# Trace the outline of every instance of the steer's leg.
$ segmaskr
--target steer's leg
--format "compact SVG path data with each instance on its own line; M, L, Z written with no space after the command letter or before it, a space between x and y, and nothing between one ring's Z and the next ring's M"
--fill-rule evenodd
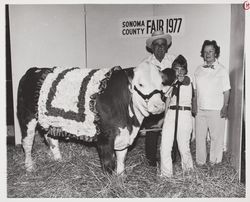
M128 149L127 148L123 150L117 150L115 151L117 159L117 164L116 173L119 175L124 173L125 165L125 159L127 152Z
M27 133L27 135L23 134L23 136L25 136L22 140L22 144L25 154L25 167L27 171L31 172L33 169L33 163L31 153L34 139L35 135L35 131L37 123L37 121L36 119L32 119L32 120L28 122L27 126L27 130L23 132Z
M114 144L114 137L115 132L110 130L109 129L108 133L102 133L98 135L97 147L101 162L102 168L104 172L109 172L107 173L112 174L115 169L115 163Z
M45 134L45 138L53 155L54 160L59 161L62 159L59 147L58 139L53 139L55 138L48 137L48 134Z

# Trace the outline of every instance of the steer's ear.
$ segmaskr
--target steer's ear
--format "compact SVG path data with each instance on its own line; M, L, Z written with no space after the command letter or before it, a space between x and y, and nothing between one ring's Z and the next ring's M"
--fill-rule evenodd
M176 79L176 75L174 70L170 68L168 68L164 69L162 72L161 70L162 83L165 87L167 85L169 86L173 84L173 83Z
M132 93L132 81L134 77L134 67L132 67L124 69L125 72L128 78L129 82L129 89Z
M134 67L132 67L124 69L125 72L129 80L129 81L133 81L132 80L134 76Z

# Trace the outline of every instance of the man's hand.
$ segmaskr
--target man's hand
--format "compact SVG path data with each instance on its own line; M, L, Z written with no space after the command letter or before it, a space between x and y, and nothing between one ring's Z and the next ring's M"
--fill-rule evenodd
M159 120L158 123L155 124L150 127L152 128L162 128L162 126L164 122L164 118L163 118Z

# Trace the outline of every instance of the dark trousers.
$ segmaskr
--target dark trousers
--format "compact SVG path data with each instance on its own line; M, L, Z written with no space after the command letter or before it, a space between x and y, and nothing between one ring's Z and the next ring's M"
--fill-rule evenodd
M159 137L160 136L160 132L148 132L146 133L145 144L145 151L146 157L150 165L156 165L157 157L158 143L157 145Z
M145 152L147 160L148 160L150 165L156 165L157 158L158 144L159 137L161 133L161 131L148 131L150 132L146 132L145 143ZM151 116L145 118L142 124L142 128L150 129L152 125L154 125L158 123L164 116L164 113L160 113L162 114L153 115L149 115Z
M146 157L150 165L155 166L158 159L157 157L158 145L159 138L161 134L161 131L148 131L150 132L146 132L145 143L145 151ZM154 115L150 115L150 116L145 118L142 124L142 128L146 128L147 129L151 128L151 126L157 124L159 120L160 120L164 117L164 113L160 113L162 114ZM179 155L178 147L176 137L174 140L173 147L171 155L172 155L172 159L173 163L177 161L176 160Z

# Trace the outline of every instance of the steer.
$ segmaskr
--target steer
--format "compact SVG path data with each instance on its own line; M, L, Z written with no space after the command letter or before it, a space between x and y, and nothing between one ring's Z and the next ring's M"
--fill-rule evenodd
M112 173L116 169L117 174L123 173L125 168L125 159L128 148L133 142L140 128L143 119L151 114L157 114L163 112L165 108L165 104L162 99L163 95L163 84L167 85L172 84L175 78L173 71L169 70L168 74L163 75L156 66L148 63L144 63L133 69L123 69L120 67L98 69L78 68L63 68L59 67L49 68L30 68L20 80L18 90L17 115L22 134L22 143L25 154L25 166L27 171L32 171L34 167L31 154L35 132L37 131L43 135L48 143L51 151L55 160L61 160L61 154L59 149L58 138L61 137L91 142L96 142L97 149L101 163L104 172Z

